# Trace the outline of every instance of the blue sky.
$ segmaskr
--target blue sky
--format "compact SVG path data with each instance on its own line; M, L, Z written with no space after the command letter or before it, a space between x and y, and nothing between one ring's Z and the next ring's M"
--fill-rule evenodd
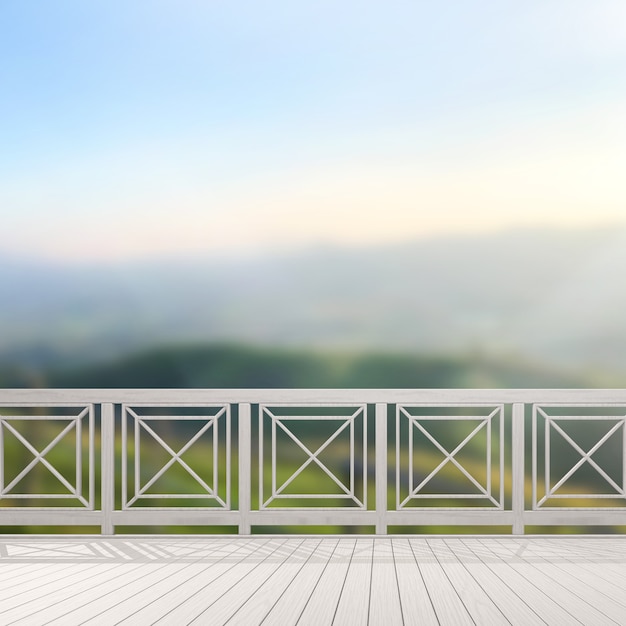
M327 243L364 245L448 232L469 232L530 225L584 225L621 221L626 215L626 4L621 0L476 0L436 2L388 0L304 1L97 0L9 1L0 4L0 249L6 253L62 259L120 259L161 255L238 254Z

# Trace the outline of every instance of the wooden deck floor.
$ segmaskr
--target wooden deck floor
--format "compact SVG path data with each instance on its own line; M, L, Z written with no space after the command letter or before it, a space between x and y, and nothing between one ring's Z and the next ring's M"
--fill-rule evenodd
M514 537L508 536L422 537L276 537L62 537L0 536L0 625L13 624L87 624L185 625L287 625L438 624L549 624L626 625L626 537Z

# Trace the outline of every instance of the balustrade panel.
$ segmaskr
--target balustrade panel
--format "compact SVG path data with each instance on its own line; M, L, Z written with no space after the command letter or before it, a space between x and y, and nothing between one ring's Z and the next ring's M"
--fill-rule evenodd
M122 439L122 510L128 510L134 507L182 508L195 507L216 507L228 511L231 507L231 434L230 405L173 405L154 404L148 405L122 405L121 435Z
M388 528L451 525L509 526L518 534L533 526L626 526L626 390L198 390L0 390L0 526L99 526L104 534L115 533L115 527L230 526L247 535L256 527L276 528L300 525L333 527L366 526L384 534Z
M50 404L46 405L0 405L0 506L4 508L54 508L58 509L75 508L92 511L95 507L95 429L94 408L93 404L63 405Z

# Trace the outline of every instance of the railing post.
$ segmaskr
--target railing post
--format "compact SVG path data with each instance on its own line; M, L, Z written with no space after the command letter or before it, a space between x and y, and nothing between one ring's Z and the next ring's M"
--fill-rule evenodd
M102 515L101 530L101 534L106 535L114 535L114 528L112 518L112 514L115 504L114 492L115 488L114 472L115 460L114 405L111 403L103 403L101 406L101 509Z
M525 407L523 403L514 403L512 409L512 501L513 521L512 534L524 534L525 485L524 464L525 441L524 443L525 431L525 426L524 422L525 414Z
M387 403L377 403L375 406L375 482L376 504L376 534L387 534L387 484L388 480L387 455Z
M238 408L238 504L240 517L239 528L239 534L248 535L251 533L251 528L249 515L251 506L251 404L247 403L239 403Z

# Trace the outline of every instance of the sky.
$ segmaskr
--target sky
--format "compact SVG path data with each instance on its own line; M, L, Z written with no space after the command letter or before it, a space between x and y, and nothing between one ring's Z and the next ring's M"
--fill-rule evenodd
M621 0L447 0L443 3L421 0L248 0L7 0L0 3L0 254L74 261L205 255L237 255L326 244L367 245L435 235L540 226L581 227L626 221L626 4Z

